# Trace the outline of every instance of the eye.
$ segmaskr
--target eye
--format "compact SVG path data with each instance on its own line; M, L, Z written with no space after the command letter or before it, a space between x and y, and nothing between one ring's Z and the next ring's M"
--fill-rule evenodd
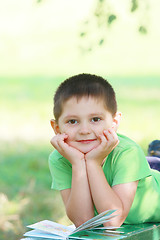
M78 123L78 121L74 119L72 119L68 121L68 123L73 125Z
M98 122L102 119L98 117L97 117L93 117L91 120L91 122Z

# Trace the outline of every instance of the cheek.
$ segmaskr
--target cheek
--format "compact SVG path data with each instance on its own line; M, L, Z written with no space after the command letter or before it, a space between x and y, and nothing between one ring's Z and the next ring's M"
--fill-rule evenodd
M68 136L67 140L66 138L66 143L71 146L74 147L75 141L75 134L73 132L69 131L67 132L65 132Z
M72 141L70 140L74 139L75 134L73 129L67 128L63 128L63 132L61 133L64 133L68 135L68 137L67 141Z
M112 127L112 123L114 122L110 121L109 122L105 122L100 126L96 129L96 132L100 134L101 134L105 131L103 130L107 130L107 129Z
M106 129L105 128L104 126L98 126L100 127L96 127L93 131L97 137L102 134L104 133L102 132Z
M112 127L112 123L106 124L106 123L102 125L97 127L94 129L93 130L96 136L98 137L98 136L103 134L104 130L108 130L107 129Z

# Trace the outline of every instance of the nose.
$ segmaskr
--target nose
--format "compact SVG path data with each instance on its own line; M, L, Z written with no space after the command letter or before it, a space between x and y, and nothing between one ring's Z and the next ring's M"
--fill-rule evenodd
M84 122L80 124L79 133L82 135L86 135L91 133L91 129L89 124L85 122Z

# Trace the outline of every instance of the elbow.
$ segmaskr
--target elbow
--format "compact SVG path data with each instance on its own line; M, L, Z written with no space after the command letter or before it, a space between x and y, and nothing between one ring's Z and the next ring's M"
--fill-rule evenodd
M120 225L122 225L124 221L119 219L116 217L115 218L115 219L110 221L106 223L104 223L104 225L105 227L110 226L117 228L122 226ZM116 220L116 218L117 218L117 219Z
M114 217L108 222L104 223L105 228L106 227L109 226L116 227L120 227L124 222L127 216L126 217L126 213L125 215L124 212L120 210L118 210L116 215L116 213L115 212L115 217Z
M76 228L83 224L84 223L88 220L90 219L85 220L87 219L83 219L77 218L79 219L75 219L72 221L76 227Z
M116 228L121 227L122 223L123 225L124 220L120 218L119 219L116 215L115 219L110 220L110 221L103 224L105 227L111 226Z
M72 221L76 227L77 228L78 227L93 217L93 216L90 217L86 215L86 216L73 215L71 212L67 212L67 215L71 222Z

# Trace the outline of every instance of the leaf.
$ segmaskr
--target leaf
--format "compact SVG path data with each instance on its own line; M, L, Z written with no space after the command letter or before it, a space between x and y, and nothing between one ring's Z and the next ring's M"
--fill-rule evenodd
M137 0L132 0L131 12L133 12L137 10L138 6L138 4Z
M117 17L113 14L111 14L108 18L108 24L110 24L115 20L116 20Z
M88 47L88 52L91 52L92 50L91 46L89 49Z
M83 37L87 34L85 32L81 32L80 35L80 37Z
M147 34L147 30L146 27L142 26L140 26L138 30L139 32L143 34Z
M99 41L99 45L102 45L104 43L104 39L102 39Z
M83 23L86 25L90 22L87 20Z

